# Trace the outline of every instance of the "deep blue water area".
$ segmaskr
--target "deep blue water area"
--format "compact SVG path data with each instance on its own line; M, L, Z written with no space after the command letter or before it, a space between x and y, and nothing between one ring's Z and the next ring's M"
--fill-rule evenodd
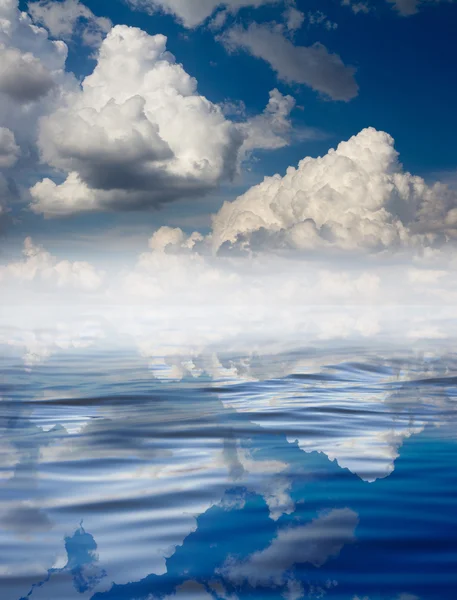
M224 350L174 353L114 347L109 344L61 341L46 345L42 338L21 336L22 343L4 343L0 368L0 600L65 600L69 599L124 600L183 598L207 600L324 598L330 600L456 600L457 593L457 354L435 345L433 351L324 343L273 353L258 345L238 354Z

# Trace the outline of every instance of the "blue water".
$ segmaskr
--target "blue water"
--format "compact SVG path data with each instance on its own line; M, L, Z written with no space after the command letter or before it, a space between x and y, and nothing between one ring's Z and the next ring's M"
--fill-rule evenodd
M43 343L43 335L17 343L3 343L0 374L0 600L64 600L71 599L118 600L157 599L173 597L207 600L324 598L328 600L456 600L457 593L457 355L436 345L433 351L325 343L272 354L258 346L238 355L227 350L163 356L130 347L112 347L107 343Z

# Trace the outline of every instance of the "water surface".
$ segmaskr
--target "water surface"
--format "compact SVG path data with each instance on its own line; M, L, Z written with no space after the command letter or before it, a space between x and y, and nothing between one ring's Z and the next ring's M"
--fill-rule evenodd
M198 599L275 598L323 598L330 600L456 600L457 590L457 354L439 340L428 345L319 340L283 350L251 341L241 350L200 346L189 351L177 342L156 345L151 339L113 345L97 323L90 321L70 329L3 330L0 390L0 599L64 600L78 598L117 600L173 597Z

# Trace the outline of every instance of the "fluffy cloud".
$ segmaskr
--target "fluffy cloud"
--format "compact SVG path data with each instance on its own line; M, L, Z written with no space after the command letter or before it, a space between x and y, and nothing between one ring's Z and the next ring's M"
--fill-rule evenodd
M65 260L60 261L42 248L34 244L31 238L27 238L24 243L23 260L0 267L0 280L10 284L13 280L22 283L38 281L53 284L60 288L65 287L75 288L91 293L101 287L103 274L97 271L93 266L86 262L72 262Z
M290 167L284 177L277 175L269 177L231 203L226 203L214 218L212 240L214 250L220 249L223 244L230 245L236 244L253 249L257 248L286 247L302 250L325 251L334 248L340 250L374 252L397 248L440 245L455 234L457 195L439 183L430 187L420 178L402 170L392 137L369 127L323 157L302 159L297 169Z
M294 5L289 5L283 15L285 20L286 26L289 31L295 31L301 28L305 19L305 14L297 9Z
M15 48L7 48L4 46L0 48L0 93L6 94L14 101L22 102L26 103L35 101L44 96L53 88L54 84L51 72L42 64L42 62L31 53L23 53L19 50Z
M52 42L48 40L46 30L34 27L29 17L24 13L19 12L17 0L3 0L0 6L0 94L6 96L1 103L2 107L1 112L5 111L6 98L10 99L15 103L28 103L35 102L46 96L56 84L64 68L67 55L67 48L64 42L58 41Z
M225 118L220 108L197 93L197 84L166 50L166 38L161 35L150 36L139 29L118 25L108 35L101 46L97 65L93 73L84 80L81 91L71 96L66 104L41 121L39 143L43 160L55 167L70 172L64 185L56 186L46 179L32 190L36 212L71 212L113 206L130 209L142 205L155 205L178 198L201 195L235 173L237 166L238 154L243 138L236 126ZM118 76L120 70L125 74L121 80Z
M0 168L8 168L14 165L17 161L20 154L20 149L16 143L14 133L7 128L0 127Z
M212 15L216 8L223 7L228 11L235 12L244 7L257 7L278 2L278 0L172 0L126 0L133 8L153 12L159 10L177 17L185 27L192 28L199 25Z
M21 169L28 169L24 173L24 179L28 180L34 168L37 168L36 157L37 122L40 117L54 110L66 95L75 89L77 84L74 76L66 71L67 45L61 41L51 41L46 30L33 24L30 17L25 13L18 10L18 0L0 0L0 168L14 167L14 171L10 172L7 186L3 181L3 198L14 195L10 191L20 189ZM19 156L25 157L24 164L15 165Z
M112 27L111 21L107 18L95 16L92 11L78 0L65 0L62 2L56 2L52 0L38 0L40 1L30 3L28 7L29 12L35 22L46 27L53 37L57 37L65 40L69 40L76 34L80 35L83 43L89 46L96 46L100 44L102 40Z
M242 49L269 63L280 79L286 82L303 84L335 100L347 101L357 96L358 86L354 77L355 69L345 65L339 55L330 53L324 45L317 43L307 47L294 45L284 34L283 30L275 24L263 24L251 23L249 27L235 26L224 32L219 38L230 52Z
M243 123L234 123L225 117L221 108L197 93L197 82L185 72L166 49L166 38L161 35L151 36L141 30L124 26L115 26L102 43L94 72L83 81L81 90L67 96L66 102L50 115L40 120L39 145L43 161L69 174L63 183L56 183L48 177L31 188L32 210L47 216L57 216L83 211L121 209L126 210L153 206L184 197L199 197L235 175L244 156L254 148L276 149L287 144L291 127L289 116L295 102L290 96L284 96L274 89L264 113ZM119 68L125 75L121 81L118 76Z
M263 113L252 118L244 123L240 124L240 129L246 137L242 147L242 152L246 153L254 149L277 149L288 145L293 131L290 118L290 114L296 103L294 98L288 95L284 96L277 89L273 89L269 94L269 101Z

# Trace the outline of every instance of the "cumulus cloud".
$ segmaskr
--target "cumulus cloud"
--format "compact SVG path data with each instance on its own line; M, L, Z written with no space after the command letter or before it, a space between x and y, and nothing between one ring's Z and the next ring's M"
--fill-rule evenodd
M31 53L23 53L15 48L8 48L3 45L0 49L0 92L9 96L12 100L26 103L35 101L44 96L51 90L54 85L52 75L42 62Z
M297 526L279 530L277 536L267 548L251 555L244 561L240 562L230 557L219 571L222 576L237 585L246 581L253 587L275 587L285 585L287 581L287 573L296 565L309 563L316 567L320 567L333 557L338 556L343 546L354 541L354 532L359 520L357 514L349 509L338 509L321 516L305 526Z
M17 0L4 0L0 6L0 93L16 103L33 103L46 96L57 83L64 68L67 55L67 48L64 42L58 41L52 42L48 40L46 30L34 27L28 15L19 11ZM9 108L4 97L1 103L3 108Z
M238 152L244 138L234 124L225 119L220 108L198 94L196 81L186 73L166 49L166 37L161 35L150 36L141 30L124 26L115 26L102 43L94 72L83 81L81 91L68 98L68 102L48 117L41 119L39 143L43 160L55 167L69 172L68 180L57 186L47 179L32 189L35 212L62 213L95 208L133 208L146 205L155 205L178 198L201 195L218 185L220 181L232 177L237 168ZM121 69L124 75L121 80L117 75Z
M63 41L51 41L46 30L35 25L27 14L18 10L18 0L1 0L0 5L0 168L15 168L8 175L8 184L1 187L12 197L11 191L20 189L18 182L22 168L26 168L25 179L29 179L34 168L38 168L36 154L37 122L40 117L54 110L66 95L75 89L77 82L73 75L65 71L67 47ZM23 156L26 160L16 165L19 156Z
M158 11L174 15L186 28L193 28L199 25L212 15L218 7L222 7L233 13L244 7L257 7L278 2L278 0L192 0L191 2L188 0L126 0L133 8L147 11L151 13Z
M49 283L60 288L65 287L80 289L87 292L91 292L99 289L102 283L103 275L87 262L62 260L60 261L40 246L34 244L31 238L26 238L23 253L23 260L0 266L0 280L10 284L14 281L21 283L33 282L35 281Z
M56 2L53 0L40 0L38 1L29 3L28 10L35 22L46 27L53 37L70 41L75 34L80 36L84 44L90 46L98 46L102 40L112 27L112 23L109 18L95 16L93 12L78 0L65 0L62 2Z
M297 168L290 167L284 177L277 175L269 177L232 202L226 202L214 219L212 241L214 250L235 244L241 247L253 249L270 248L291 248L304 251L325 251L331 249L372 252L409 247L424 247L442 244L455 234L457 195L442 184L427 186L423 179L404 171L399 162L393 139L386 133L369 127L320 158L304 158Z
M139 29L116 25L102 43L94 72L83 81L81 90L69 95L64 103L50 115L41 119L38 142L43 162L69 174L61 184L47 178L37 183L31 190L33 211L50 217L85 211L153 207L175 199L199 197L235 175L239 168L240 160L254 148L276 149L288 144L291 127L289 116L295 102L290 96L284 96L274 89L264 113L245 122L234 123L226 118L221 107L198 94L196 82L166 49L166 38L161 35L151 36ZM121 81L118 76L119 68L126 74Z
M275 24L262 24L252 23L246 28L239 25L233 27L224 32L219 38L229 51L244 50L256 57L266 61L277 74L278 78L286 82L304 84L334 100L348 101L358 95L358 86L355 80L355 68L345 65L339 55L330 53L324 45L316 43L311 46L296 46L285 36L283 30Z
M7 128L3 127L0 127L0 168L8 168L14 165L17 161L20 155L20 149L16 143L14 133Z

